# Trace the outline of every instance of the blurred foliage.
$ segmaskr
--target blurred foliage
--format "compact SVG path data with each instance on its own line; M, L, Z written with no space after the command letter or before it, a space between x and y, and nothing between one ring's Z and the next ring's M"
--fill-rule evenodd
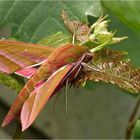
M72 19L77 19L82 21L87 22L86 16L88 15L96 17L102 13L102 7L100 1L57 1L18 1L19 0L13 1L6 1L2 0L4 1L0 1L0 27L6 26L8 25L11 29L12 33L12 37L16 38L16 39L28 42L37 42L41 40L39 43L48 45L52 42L54 47L57 43L51 41L47 40L47 43L46 42L46 37L55 33L61 31L68 35L70 35L68 31L63 24L63 22L61 19L60 14L63 7L67 8L69 14ZM140 66L139 55L140 41L139 37L136 33L140 34L140 22L139 18L140 12L140 5L139 7L140 2L136 1L102 1L102 4L105 11L109 15L109 19L111 19L111 28L117 29L118 33L116 33L120 36L128 35L129 39L118 45L116 45L115 49L119 49L124 50L129 52L129 56L132 60L135 65ZM91 90L97 88L96 84L92 82L88 82L87 87ZM140 123L138 122L136 126L135 132L136 136L135 138L139 138ZM6 75L1 77L4 78L5 83L7 83L7 79L9 80L12 78ZM12 86L12 88L17 86L18 81L14 78L15 82ZM134 31L129 30L125 25L126 25ZM56 33L56 38L60 39ZM127 92L119 91L122 93L126 93ZM49 39L52 40L52 35ZM117 91L114 87L114 92ZM63 39L63 34L61 34L61 35ZM121 20L124 24L119 21ZM69 37L65 39L67 40L69 38ZM19 90L19 88L16 89Z
M140 139L140 120L137 120L134 128L134 135L133 133L134 137L132 138L136 139Z
M60 15L63 8L67 8L68 11L71 17L82 21L87 22L86 18L86 14L88 14L92 16L98 16L102 9L99 1L81 1L83 2L77 1L48 1L22 1L17 0L13 1L1 1L0 4L0 17L1 21L0 22L0 26L5 26L3 25L8 24L11 28L12 32L12 36L20 40L30 42L34 42L38 41L44 37L51 34L61 31L65 33L69 34L64 25ZM22 9L22 12L18 11Z
M23 78L22 78L19 76L12 74L14 75L3 74L5 73L0 73L0 84L3 84L11 88L11 89L15 89L18 94L19 92L23 86L24 85L24 81Z
M72 37L68 35L63 33L64 32L58 32L52 35L48 36L47 36L42 39L38 42L36 43L48 46L55 48L59 46L61 46L67 43L67 42L71 42L72 41Z
M130 33L128 30L124 31L124 32L129 38L125 43L125 46L127 46L127 49L129 53L129 55L132 59L132 62L138 66L140 66L139 55L140 55L138 49L139 51L140 45L139 36L136 35L140 35L140 22L139 18L140 12L140 5L139 7L140 1L104 1L102 2L107 12L113 17L115 16L131 29L135 32L133 32ZM136 123L134 130L134 139L139 139L140 137L140 122L139 119ZM113 19L114 24L114 28L116 26L117 28L121 30L122 28L118 26L115 25L115 21Z
M103 1L103 5L109 10L109 12L116 16L127 25L137 33L140 35L140 21L139 17L140 13L140 1L133 0L127 1L123 0L119 1L119 0L117 1Z

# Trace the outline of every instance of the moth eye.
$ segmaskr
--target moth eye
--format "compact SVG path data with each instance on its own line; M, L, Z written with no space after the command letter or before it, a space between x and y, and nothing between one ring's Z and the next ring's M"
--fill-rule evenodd
M85 55L84 62L88 62L93 59L93 55L89 53L88 53L86 54Z

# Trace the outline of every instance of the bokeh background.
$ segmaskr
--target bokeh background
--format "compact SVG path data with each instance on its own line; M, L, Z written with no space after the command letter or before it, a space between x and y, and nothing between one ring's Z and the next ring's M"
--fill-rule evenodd
M121 50L128 51L132 63L138 67L140 66L140 15L140 1L125 1L121 0L113 1L63 1L23 1L25 0L20 1L16 0L6 1L0 1L0 38L12 38L23 41L37 43L41 39L56 32L61 31L68 35L69 33L63 24L63 22L60 16L62 10L64 6L72 19L78 19L82 21L87 22L90 24L97 19L97 18L102 12L109 15L109 19L111 19L110 25L110 29L117 30L117 36L128 36L129 38L116 46L110 46ZM64 91L62 91L59 98L55 104L56 97L50 100L37 119L32 126L32 127L23 133L23 138L96 138L117 139L124 138L128 120L138 98L138 96L135 96L113 85L109 84L90 82L88 82L86 86L78 89L70 89L68 92L68 116L65 112L65 98ZM17 94L16 92L3 85L0 85L0 124L2 122ZM14 122L5 128L0 128L0 139L13 137L17 123Z

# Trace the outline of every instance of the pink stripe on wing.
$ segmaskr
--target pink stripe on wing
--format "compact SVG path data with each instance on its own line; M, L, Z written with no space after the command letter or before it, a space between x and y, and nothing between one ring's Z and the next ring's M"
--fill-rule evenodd
M2 55L6 58L7 58L20 66L23 67L27 66L28 62L27 63L26 58L22 59L21 58L20 60L21 56L19 57L17 53L17 56L12 54L12 53L4 51L5 50L1 50L0 53L0 55ZM30 63L33 63L31 60ZM28 61L29 61L29 60L28 59Z
M42 80L38 82L35 86L36 90L37 89L45 83L45 82L46 81Z
M20 54L23 56L24 56L29 59L37 63L38 63L46 59L47 58L42 55L43 56L36 56L35 54L31 54L31 53L25 50L25 51Z
M36 73L37 69L38 68L26 68L15 72L16 74L22 76L26 78L30 78Z

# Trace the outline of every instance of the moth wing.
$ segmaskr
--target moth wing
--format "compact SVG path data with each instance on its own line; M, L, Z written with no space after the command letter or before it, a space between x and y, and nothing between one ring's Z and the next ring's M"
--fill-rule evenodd
M29 79L30 78L37 72L37 68L30 67L28 68L24 68L15 72L15 74L16 74Z
M40 63L46 59L51 53L53 50L53 48L50 48L46 46L42 46L37 44L33 44L21 42L16 41L4 40L0 40L0 71L3 72L10 74L16 71L26 67Z
M61 82L64 78L70 71L73 67L72 63L71 65L69 65L62 67L47 80L41 87L36 90L33 91L30 96L24 103L23 107L22 108L21 115L22 131L23 131L29 127L33 122L42 109L44 107L48 100L52 95L55 91L60 85Z

